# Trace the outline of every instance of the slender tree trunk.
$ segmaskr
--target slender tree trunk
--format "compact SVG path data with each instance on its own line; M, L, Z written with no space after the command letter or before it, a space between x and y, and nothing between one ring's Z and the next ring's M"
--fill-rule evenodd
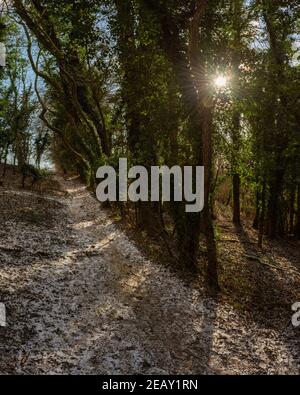
M213 153L212 144L212 106L203 112L203 140L202 144L203 148L203 158L205 170L205 204L203 216L204 218L204 226L206 239L208 258L208 285L213 291L218 292L220 289L218 281L218 268L217 248L212 213L211 197L212 187L212 151Z
M296 232L296 236L299 241L300 239L300 184L298 184L297 202L297 217Z
M261 193L258 191L257 190L256 197L256 206L255 217L253 223L253 228L256 230L260 229L259 228L259 224L261 212Z
M287 83L286 72L286 55L285 40L283 40L280 33L277 29L277 20L279 11L278 6L274 7L273 3L266 0L262 0L263 17L268 31L270 47L270 53L272 57L272 67L275 73L276 79L273 81L274 85L274 90L281 102L281 110L277 112L275 109L276 123L274 126L274 135L273 148L276 159L276 168L271 175L270 190L270 195L268 211L268 233L271 238L275 238L278 236L281 224L281 207L280 203L283 186L282 188L285 172L285 168L282 164L284 163L284 152L289 143L289 133L287 127L289 123L286 110L288 106L288 97L285 90L282 90L282 86Z
M263 246L263 240L265 232L265 222L266 202L266 183L264 180L263 185L261 200L261 207L260 212L259 227L259 231L258 244L259 248L262 248Z
M232 163L233 173L233 222L237 227L241 227L240 198L241 180L239 172L240 142L241 138L240 134L241 124L241 117L240 110L238 109L240 98L240 78L241 48L242 13L242 0L233 0L233 14L234 12L233 29L234 37L232 58L233 74L235 76L234 91L234 96L235 100L234 104L233 125L232 135L233 153Z
M1 175L4 177L6 176L7 166L8 155L9 145L7 145L5 149L4 156L3 174Z
M240 190L241 182L239 174L234 174L233 177L233 223L238 226L240 227L241 226L241 222L240 203Z
M13 156L13 173L15 176L16 172L16 165L17 159L15 153Z
M269 206L268 211L269 235L273 240L277 237L279 232L280 218L280 199L281 195L283 178L284 176L283 171L279 170L275 172L273 180L271 183L270 192Z
M294 234L295 228L294 220L295 216L295 208L296 190L296 186L294 185L291 186L290 196L290 200L289 217L289 232L291 235Z

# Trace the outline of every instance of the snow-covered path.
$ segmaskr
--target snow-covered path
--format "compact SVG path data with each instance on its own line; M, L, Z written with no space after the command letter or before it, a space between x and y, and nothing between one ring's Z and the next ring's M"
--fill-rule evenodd
M46 199L37 195L8 192L0 193L0 209L3 213L0 234L0 302L6 303L8 323L6 328L0 328L0 374L110 374L255 373L299 373L299 358L296 351L296 345L287 340L289 336L261 326L257 323L248 319L224 301L215 301L203 296L201 289L194 288L164 266L146 260L124 233L110 219L90 193L77 180L61 181L64 190L68 192L68 197L60 199Z

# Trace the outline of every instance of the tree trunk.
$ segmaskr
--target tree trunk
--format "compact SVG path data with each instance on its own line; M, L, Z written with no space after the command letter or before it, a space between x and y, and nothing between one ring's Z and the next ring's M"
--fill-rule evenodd
M300 239L300 184L298 184L297 202L297 219L296 232L296 236L299 241Z
M265 232L265 220L266 200L266 183L264 180L263 185L261 200L261 205L259 223L259 231L258 244L259 248L262 248L263 246L263 240Z
M294 185L291 186L290 199L289 218L289 232L292 236L294 234L295 228L294 220L295 216L295 208L296 190L296 186Z
M241 225L240 204L240 187L241 183L239 174L234 174L233 177L233 222L236 226L240 227Z
M204 220L204 230L206 238L208 261L208 285L213 292L218 292L220 289L218 281L218 272L217 268L218 264L217 255L217 250L214 227L212 213L211 199L212 181L212 107L207 107L203 112L202 137L203 136L202 144L203 150L203 159L205 170L205 204L203 216Z
M185 267L192 271L196 269L198 260L199 250L200 231L201 217L200 213L198 214L186 214L182 219L181 217L182 222L180 228L177 226L179 254L179 262Z
M269 206L268 211L268 233L271 238L274 239L278 236L279 231L280 219L280 201L282 188L282 184L284 175L283 171L277 170L274 175L274 177L271 183L270 192Z
M9 145L7 145L5 149L4 156L3 174L2 175L4 178L6 175L7 167L7 163L8 155Z
M253 227L256 231L257 230L259 229L259 225L261 212L261 193L258 191L257 190L256 197L256 208L255 217L253 223Z
M238 109L240 98L240 75L241 53L241 41L242 19L242 0L233 0L233 12L234 16L233 23L233 34L234 32L232 61L233 75L235 76L234 91L234 105L232 138L233 150L232 166L233 172L233 223L239 227L241 226L240 201L240 193L241 181L239 172L240 142L241 138L240 134L241 124L241 119L240 110Z

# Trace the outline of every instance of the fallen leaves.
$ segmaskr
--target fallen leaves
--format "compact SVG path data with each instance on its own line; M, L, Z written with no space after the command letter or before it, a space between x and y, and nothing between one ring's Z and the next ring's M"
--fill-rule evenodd
M19 193L0 195L0 212L3 216L0 251L0 300L7 304L8 328L0 328L0 372L6 374L62 374L120 374L143 373L147 374L230 373L235 374L252 373L286 373L299 374L299 337L289 325L283 331L281 313L272 328L266 322L270 303L266 290L275 280L281 283L269 318L273 320L277 308L287 303L280 292L291 283L271 272L263 272L269 269L244 259L243 255L255 256L256 252L243 251L240 243L234 242L236 248L222 251L229 289L238 295L238 287L243 287L245 300L236 300L236 306L227 294L217 300L209 298L200 286L188 282L167 267L146 259L127 237L108 217L99 204L77 180L60 181L66 197L63 201ZM260 319L246 311L246 307L255 306L256 291L264 290L267 303L266 309L260 312ZM19 214L27 212L42 216L42 221L33 222ZM248 288L250 282L255 289ZM251 265L257 269L250 271Z

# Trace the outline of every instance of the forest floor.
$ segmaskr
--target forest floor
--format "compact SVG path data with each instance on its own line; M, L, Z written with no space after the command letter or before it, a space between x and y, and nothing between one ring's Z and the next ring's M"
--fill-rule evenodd
M57 175L54 191L41 194L37 192L20 190L16 183L5 181L0 190L0 302L5 303L7 311L7 326L0 328L0 374L241 374L300 374L300 330L291 326L291 305L300 300L300 250L298 242L288 240L283 242L267 242L263 252L255 247L255 234L248 230L236 232L225 219L219 223L220 267L222 294L217 298L209 297L199 280L192 280L160 262L147 259L125 232L114 220L110 212L103 209L86 188L76 179L65 180ZM11 180L16 178L8 174Z

